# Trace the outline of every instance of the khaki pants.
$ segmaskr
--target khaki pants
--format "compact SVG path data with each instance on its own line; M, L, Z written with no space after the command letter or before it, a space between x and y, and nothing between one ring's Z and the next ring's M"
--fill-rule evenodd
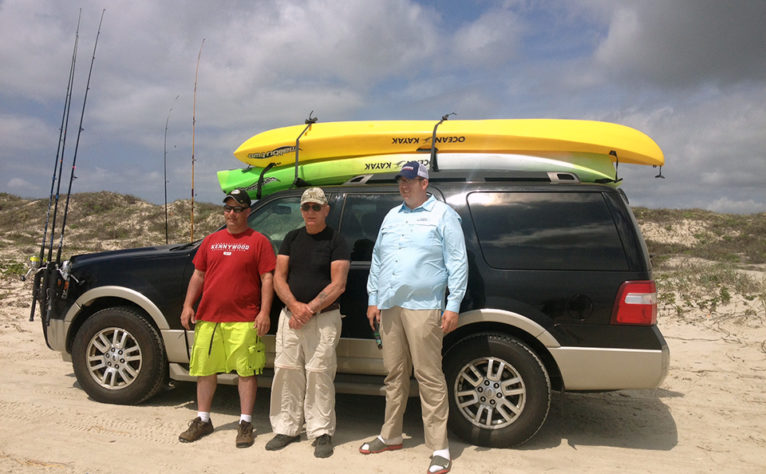
M441 348L442 350L441 310L412 310L398 307L381 311L381 330L384 364L388 374L385 380L386 396L385 420L380 435L384 440L393 440L402 437L403 417L408 399L412 366L419 386L426 446L433 451L448 448L447 431L447 422L449 411L446 382L442 369Z
M276 356L274 364L275 371L271 390L270 411L270 420L274 433L295 436L300 433L305 418L307 437L311 439L325 434L334 435L336 424L334 379L337 367L336 351L341 331L341 315L339 310L328 311L317 315L310 319L308 323L298 330L291 329L288 324L291 313L284 308L280 314L276 339Z

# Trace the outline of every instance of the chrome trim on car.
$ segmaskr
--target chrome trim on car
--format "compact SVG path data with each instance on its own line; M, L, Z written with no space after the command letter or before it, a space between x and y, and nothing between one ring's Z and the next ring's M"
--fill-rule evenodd
M77 317L82 307L90 305L94 301L100 298L111 297L124 299L137 305L151 317L158 329L162 331L170 328L163 314L155 304L149 299L139 292L128 288L117 286L101 286L87 291L78 297L77 299L67 312L64 319L67 331L68 331L72 321Z
M655 388L661 384L668 372L669 360L669 351L666 344L659 350L563 347L549 349L560 370L565 390L599 390L644 389Z
M482 322L496 322L506 325L513 326L522 330L534 337L546 347L551 348L561 347L559 341L539 324L528 318L520 314L498 309L484 308L465 312L460 314L458 321L458 328L471 324Z

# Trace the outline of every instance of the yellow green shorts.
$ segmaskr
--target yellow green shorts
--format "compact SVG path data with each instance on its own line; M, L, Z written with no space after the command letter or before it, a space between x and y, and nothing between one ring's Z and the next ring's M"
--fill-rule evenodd
M206 321L197 321L195 325L195 335L190 364L190 376L205 376L236 371L239 376L245 377L261 374L265 364L265 347L252 322L225 322L217 323Z

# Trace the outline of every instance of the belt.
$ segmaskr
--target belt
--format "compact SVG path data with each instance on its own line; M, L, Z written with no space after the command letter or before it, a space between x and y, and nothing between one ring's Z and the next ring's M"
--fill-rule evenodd
M337 310L340 308L340 304L337 301L332 304L324 308L318 313L316 314L321 314L327 312Z

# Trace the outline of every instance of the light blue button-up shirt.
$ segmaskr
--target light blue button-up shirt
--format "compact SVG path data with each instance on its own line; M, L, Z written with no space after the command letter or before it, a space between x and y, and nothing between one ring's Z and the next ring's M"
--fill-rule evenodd
M370 271L367 285L368 303L382 309L388 309L397 306L409 309L445 309L445 289L450 289L446 302L446 310L459 312L460 304L466 291L468 268L464 237L460 223L460 218L454 209L430 196L422 205L410 210L404 203L390 210L382 223L373 251Z

